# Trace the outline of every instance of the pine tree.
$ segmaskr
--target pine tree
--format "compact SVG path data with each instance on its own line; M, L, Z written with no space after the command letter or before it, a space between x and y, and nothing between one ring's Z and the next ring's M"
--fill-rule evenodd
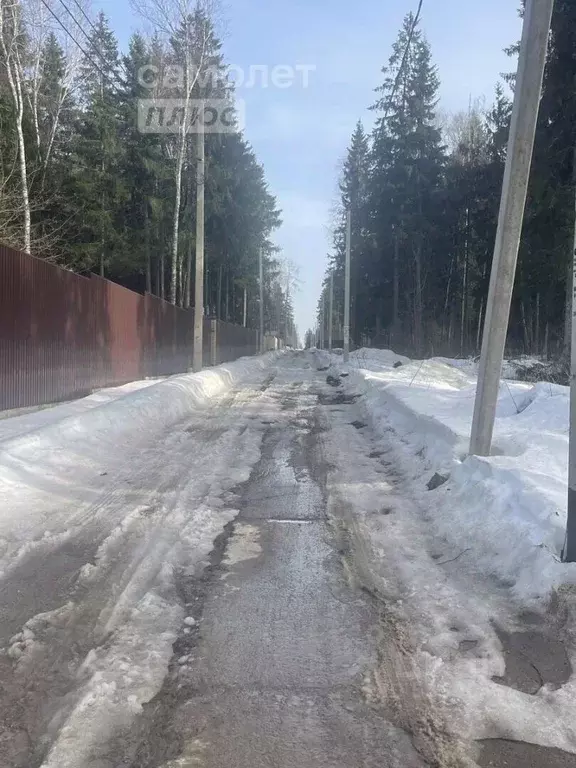
M412 316L411 333L415 350L422 353L424 346L424 322L426 299L424 292L425 277L434 259L434 247L438 231L437 223L438 199L442 184L442 173L445 159L441 136L435 122L439 83L436 69L432 63L430 48L420 29L414 26L414 17L409 13L394 47L388 68L383 71L387 76L379 91L380 97L373 108L380 114L374 131L371 192L375 239L380 258L393 266L385 271L393 274L393 325L399 325L401 283L405 292L405 317ZM388 213L381 221L375 221L374 213L388 209Z
M85 86L83 96L85 107L80 122L76 147L77 168L76 187L82 206L80 218L81 225L78 250L82 262L89 267L97 266L101 277L117 255L121 253L123 245L119 230L119 216L126 192L117 173L122 164L120 89L122 82L117 41L103 12L100 12L90 39L90 49L94 51L94 62L86 60L83 67L82 77Z
M159 237L159 219L166 214L159 195L160 179L164 177L161 135L140 132L138 122L138 101L149 97L148 89L139 81L139 71L151 61L151 53L143 37L136 33L130 40L128 55L124 57L125 82L123 83L119 106L120 112L119 136L122 143L122 165L117 170L123 187L126 191L125 203L122 212L122 225L124 248L121 259L114 262L114 274L127 274L143 276L145 281L141 287L152 293L153 271L158 276L158 257L153 257L163 246ZM157 278L155 289L159 294L159 282Z

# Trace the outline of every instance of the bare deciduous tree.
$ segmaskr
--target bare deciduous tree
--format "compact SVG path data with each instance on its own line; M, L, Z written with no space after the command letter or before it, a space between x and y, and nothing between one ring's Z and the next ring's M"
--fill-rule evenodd
M8 81L15 114L15 125L18 148L18 160L20 175L23 223L23 243L25 251L30 252L31 240L31 215L30 210L26 147L23 128L24 108L24 76L23 49L25 41L22 19L22 8L18 0L0 0L0 51L2 58L2 64Z
M177 64L182 67L183 81L179 89L181 104L181 118L176 147L175 168L175 185L171 251L170 302L176 304L179 286L179 277L182 273L179 241L182 194L182 181L192 104L192 95L206 66L210 19L212 7L208 0L201 2L197 0L132 0L136 11L170 42L178 41L182 60Z

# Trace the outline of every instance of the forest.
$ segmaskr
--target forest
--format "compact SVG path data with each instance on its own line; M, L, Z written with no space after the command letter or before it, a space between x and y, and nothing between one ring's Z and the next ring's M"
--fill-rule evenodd
M462 112L448 116L441 114L439 103L440 80L432 52L419 20L409 13L398 35L371 108L375 118L373 130L367 133L360 121L352 135L339 180L339 201L333 233L333 246L318 307L318 319L327 340L330 274L334 285L334 341L342 340L346 212L351 212L351 345L389 346L411 354L463 356L479 354L511 116L514 75L504 73L488 108L473 98ZM570 0L557 0L554 10L525 218L509 326L508 353L562 357L570 349L571 273L575 218L576 76L576 5ZM510 41L510 69L515 71L518 43Z
M234 111L234 92L210 7L192 0L146 0L133 6L148 34L134 34L123 52L105 14L94 15L83 0L0 0L0 242L81 273L92 271L140 292L146 291L188 309L193 296L196 217L197 139L186 122L172 133L147 133L138 129L138 100L177 98L188 107L199 99L226 99ZM257 327L259 311L259 252L264 255L265 329L285 333L293 331L289 270L270 238L282 221L275 199L268 188L263 169L236 122L227 133L205 133L205 305L208 312L228 321ZM184 72L183 82L172 83L159 75L151 85L142 78L142 71L167 72L174 65Z

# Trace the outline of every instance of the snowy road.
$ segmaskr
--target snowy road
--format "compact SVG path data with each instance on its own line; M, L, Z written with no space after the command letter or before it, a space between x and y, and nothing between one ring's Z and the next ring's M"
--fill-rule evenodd
M573 768L576 757L551 745L576 752L551 703L547 712L544 682L561 688L572 673L567 653L559 639L544 638L548 663L537 682L511 637L499 636L507 651L505 676L485 686L510 718L508 693L516 697L524 730L558 720L557 730L541 738L542 748L512 741L513 731L501 732L490 708L492 699L478 695L467 718L479 725L464 744L457 730L465 699L457 700L441 672L459 670L463 691L480 680L470 676L467 663L481 670L493 657L504 658L495 633L482 639L480 611L500 616L506 603L505 587L477 578L475 596L461 572L446 573L416 529L406 553L406 536L395 517L402 490L405 517L410 519L410 485L401 483L402 470L370 427L360 397L327 383L323 357L308 353L292 353L205 374L200 387L196 377L181 377L120 396L109 392L101 406L94 403L43 416L40 426L27 414L20 437L5 438L0 467L0 496L5 506L15 488L23 498L0 523L2 537L0 595L0 721L0 766L8 768L265 768L418 768L429 765L463 768L474 766ZM419 601L403 597L424 577L452 623L447 654L438 616L433 627ZM435 698L420 671L416 646L439 689ZM376 563L371 546L375 534L385 538L384 559ZM405 615L414 626L401 624L404 603L414 603ZM56 459L51 449L65 433ZM394 559L395 547L405 560L401 566Z
M260 460L241 492L240 511L201 585L190 579L182 584L193 626L184 629L176 644L170 674L161 693L141 724L136 752L129 764L135 766L189 766L252 768L304 766L366 768L418 768L424 765L413 749L407 735L392 726L378 710L369 673L376 663L379 621L376 601L351 587L340 562L343 551L326 517L325 474L318 438L317 397L313 383L294 380L294 374L308 378L307 372L289 369L280 372L268 392L279 408L265 435Z

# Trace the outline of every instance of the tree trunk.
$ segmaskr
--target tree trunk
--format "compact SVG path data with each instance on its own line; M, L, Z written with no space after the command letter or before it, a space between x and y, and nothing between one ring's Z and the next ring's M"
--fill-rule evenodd
M101 198L101 215L100 238L99 274L103 279L105 275L105 246L104 223L105 199L105 195L102 191ZM102 159L101 166L102 179L103 181L104 167L104 162Z
M229 271L227 268L226 273L225 299L225 319L228 323L230 319L229 312Z
M223 268L220 264L218 274L217 297L217 302L216 315L218 319L222 319L222 286Z
M193 251L191 238L189 238L188 244L186 264L186 278L185 289L184 308L189 309L191 305L191 286L192 264L192 251Z
M30 254L31 248L31 220L28 185L26 150L23 128L23 122L24 106L22 88L22 70L18 56L17 49L14 45L14 39L6 46L6 36L4 9L2 5L0 16L0 41L8 80L16 114L16 127L23 213L23 232L24 250ZM10 5L12 17L11 22L13 26L12 34L14 38L19 31L19 24L16 4ZM11 50L14 46L16 54Z
M60 99L58 106L51 128L49 139L43 163L41 187L44 188L48 166L50 161L56 134L59 123L63 100L65 96Z
M175 178L175 195L172 234L171 265L170 296L170 302L176 305L177 299L179 262L178 253L179 227L180 215L181 195L182 177L185 149L185 143L186 137L184 127L183 128L180 137Z
M479 353L481 348L482 334L483 317L484 309L484 304L485 300L483 295L480 301L477 329L476 340L476 352Z
M454 268L455 254L453 253L452 255L446 288L442 325L443 333L443 338L445 338L444 333L446 328L445 323L446 318L449 316L450 298L450 291ZM451 315L448 326L448 344L450 344L451 338L450 325L451 327Z
M163 240L161 240L160 261L160 294L161 298L165 300L166 296L165 283L165 254Z
M416 352L419 356L422 352L423 342L423 313L422 290L422 243L419 242L415 251L414 300L414 344Z
M183 308L184 302L185 292L185 288L184 259L180 256L178 259L178 276L177 295L178 297L177 302L179 307Z
M460 345L460 353L463 358L466 350L466 335L467 313L468 268L469 258L469 236L470 218L469 209L467 206L466 213L466 232L463 259L462 289L461 310Z
M399 260L400 238L399 234L397 232L394 239L394 253L393 276L393 318L392 325L394 340L397 335L399 322Z
M101 175L100 182L102 186L101 197L101 219L100 234L101 238L100 249L100 276L104 278L105 244L104 222L105 218L105 203L104 180L105 168L104 141L101 123L100 128L101 160L100 167ZM103 82L103 74L100 77L100 96L101 102L102 104L104 99Z
M34 73L32 79L32 95L31 112L32 110L34 129L38 156L40 159L41 153L41 144L38 113L38 96L39 82L38 84L40 66L41 52L37 50L34 66Z
M17 129L19 152L19 157L20 175L22 190L22 198L24 217L24 250L29 253L31 252L31 217L28 186L26 158L25 145L22 123L22 112L17 117Z
M526 354L530 354L531 350L531 343L529 331L526 317L525 304L523 300L521 302L521 318L523 330L524 340L524 346Z
M151 260L150 237L150 229L147 202L144 206L145 228L145 243L146 265L146 292L150 294L152 293L152 267Z
M536 299L536 306L535 327L534 338L535 352L537 356L540 352L540 293L538 293Z

